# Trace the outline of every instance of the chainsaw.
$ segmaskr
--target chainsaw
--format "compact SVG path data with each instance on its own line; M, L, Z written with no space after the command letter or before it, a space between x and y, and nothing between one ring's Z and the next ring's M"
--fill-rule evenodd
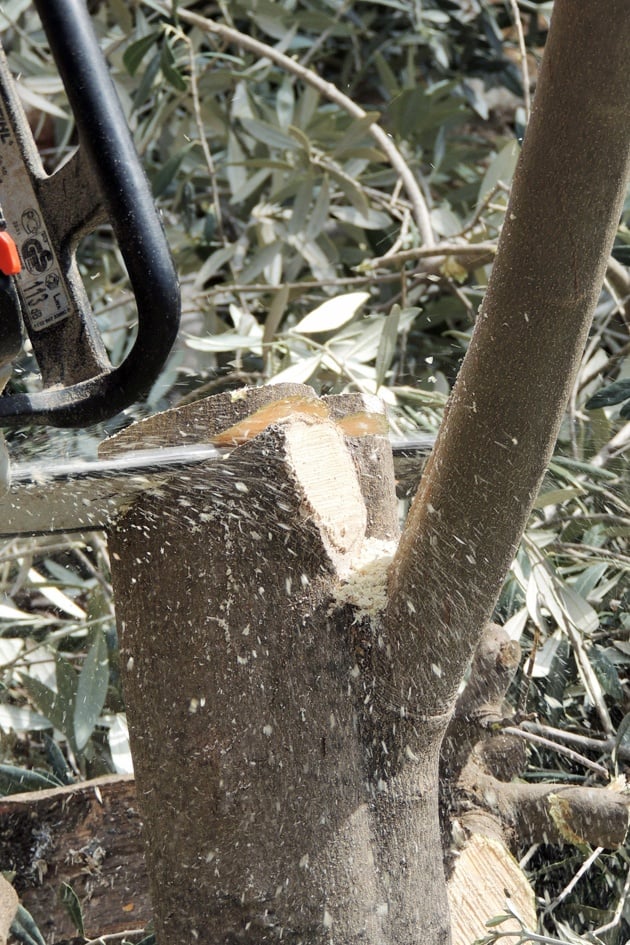
M179 285L165 235L116 93L92 26L85 0L34 0L75 120L79 144L72 156L52 175L45 172L4 53L0 46L0 391L28 339L39 369L42 389L34 392L4 392L0 397L0 427L37 424L61 427L85 427L113 416L137 400L157 378L177 335L180 315ZM0 452L0 477L6 493L0 501L0 538L106 528L120 507L129 503L135 495L203 462L219 461L225 453L211 444L136 451L122 457L55 464L22 463L9 470L7 455ZM78 241L106 221L110 223L124 259L136 301L138 330L132 347L122 364L111 365L76 264ZM429 453L434 437L424 435L392 444L400 482L409 485L409 468L418 468L417 456Z
M28 337L41 377L41 391L8 393L0 398L0 426L35 424L70 427L87 426L117 414L140 397L158 376L177 334L180 315L180 297L177 277L165 237L119 101L98 44L84 0L35 0L35 4L76 122L79 145L74 154L53 174L46 175L3 51L0 55L0 373L6 376L12 362L22 351L24 334ZM124 259L137 305L137 333L132 347L122 364L112 367L78 270L75 252L80 239L105 222L110 223Z

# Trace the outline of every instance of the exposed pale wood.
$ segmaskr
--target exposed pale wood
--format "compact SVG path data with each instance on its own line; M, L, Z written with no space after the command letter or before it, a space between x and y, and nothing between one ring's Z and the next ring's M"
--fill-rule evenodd
M490 931L484 923L495 916L506 913L506 900L508 893L512 905L531 929L536 929L536 916L534 894L519 866L503 844L496 839L478 834L472 834L458 855L448 888L452 920L452 945L470 945L477 938L481 938ZM515 919L501 926L501 931L520 928ZM506 937L503 942L512 945L517 941L517 937Z
M112 456L133 448L144 448L195 443L220 442L223 446L237 445L253 437L267 426L300 415L314 421L326 419L329 411L312 389L304 385L283 384L268 387L250 388L228 391L159 413L134 424L103 443L99 450L100 456Z
M506 826L510 825L523 843L545 843L601 846L606 849L617 849L624 843L629 825L630 797L618 790L548 783L537 784L516 782L502 782L471 767L474 784L473 792L482 804L498 816Z
M152 916L140 836L140 822L133 778L114 776L56 789L10 796L0 799L0 868L16 872L14 885L22 903L32 915L48 942L53 943L70 938L76 933L59 899L60 888L64 882L72 886L82 904L87 934L91 936L144 926Z
M398 539L399 523L395 492L395 481L392 455L384 406L378 398L369 395L354 393L324 397L323 401L346 438L346 444L352 456L365 500L367 516L366 536L385 540Z
M9 932L18 904L18 899L17 894L11 884L0 875L0 945L6 945Z
M145 451L136 452L136 467L129 466L135 455L130 450L133 445L124 435L103 447L103 456L107 454L112 466L106 470L99 463L23 464L13 469L10 491L4 498L0 496L0 536L31 535L105 529L121 508L132 502L135 494L151 489L157 491L165 480L174 474L186 476L186 466L195 466L199 457L190 448L193 444L198 448L208 444L224 451L246 441L271 424L299 415L315 420L333 418L338 425L352 453L370 514L367 535L382 538L396 536L398 524L394 506L389 500L372 503L373 497L383 494L383 477L389 481L392 461L384 406L376 397L354 394L318 399L310 388L294 385L282 385L246 399L241 392L230 392L213 401L202 401L181 410L181 424L175 429L168 429L168 440L161 434L167 413L140 425ZM168 448L189 450L189 461L184 454L178 458L167 453ZM247 403L253 409L251 414L244 412ZM127 464L120 469L116 463Z

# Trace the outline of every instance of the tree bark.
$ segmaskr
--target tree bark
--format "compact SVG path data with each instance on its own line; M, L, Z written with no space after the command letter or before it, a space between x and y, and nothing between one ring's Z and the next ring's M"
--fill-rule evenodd
M523 845L541 843L602 846L607 849L618 849L624 842L628 829L630 800L621 792L596 788L548 784L505 783L477 772L475 790L483 799L487 807L496 813L506 827L512 826L515 835Z
M431 741L431 758L447 726L460 682L491 612L519 542L552 452L594 313L627 188L630 164L630 86L627 75L627 52L630 47L630 18L625 0L556 0L531 118L517 170L489 286L434 449L416 494L391 570L379 685L386 686L392 729L396 718L396 752L390 751L389 785L405 780L410 804L426 802L426 764L414 782L414 758L427 758L427 733ZM417 834L401 828L392 837L384 830L383 843L394 842L403 873L417 855ZM414 889L394 879L401 894L397 914L412 912L428 888L420 876ZM439 883L423 862L424 875ZM422 941L439 941L429 934Z
M374 942L384 940L388 890L383 887L373 855L369 811L376 787L360 734L369 726L365 673L360 670L373 630L355 621L356 609L375 613L384 606L385 568L393 553L394 499L393 467L378 479L369 473L377 437L370 436L371 451L354 442L351 456L339 424L321 412L340 414L339 402L327 406L303 388L282 419L283 388L270 388L215 397L141 424L113 444L124 449L135 434L139 446L157 434L163 444L194 430L197 438L228 444L257 432L257 417L276 421L214 465L156 496L144 495L120 520L109 536L129 721L160 945L189 942ZM376 515L368 517L359 480L369 483Z
M532 114L517 170L488 289L434 449L401 539L391 575L388 621L392 647L406 656L399 692L408 692L407 665L420 668L412 692L429 715L447 716L458 684L491 611L518 544L553 448L595 309L628 184L630 161L630 84L627 80L627 51L630 46L630 20L625 0L556 0Z

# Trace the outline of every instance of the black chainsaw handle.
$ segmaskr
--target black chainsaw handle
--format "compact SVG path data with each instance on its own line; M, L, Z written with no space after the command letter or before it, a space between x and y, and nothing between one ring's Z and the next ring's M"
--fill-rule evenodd
M123 112L93 30L85 0L34 0L54 58L65 87L78 129L80 146L89 160L126 265L137 304L138 326L134 345L124 361L110 371L63 389L0 397L0 424L32 422L60 426L85 426L113 416L145 393L159 373L171 349L177 334L180 316L180 297L177 277L161 223L154 205L148 183L138 159Z

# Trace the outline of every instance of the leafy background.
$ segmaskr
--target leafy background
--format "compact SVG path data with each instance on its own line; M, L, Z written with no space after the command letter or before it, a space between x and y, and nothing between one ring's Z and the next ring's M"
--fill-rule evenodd
M13 458L93 456L99 440L123 424L170 405L245 384L301 381L325 392L356 390L379 394L387 403L393 433L436 432L486 287L552 4L474 0L268 0L185 3L109 0L89 6L155 196L181 279L184 323L176 350L146 400L115 420L81 432L18 430L9 435ZM528 779L591 783L602 777L561 751L566 744L615 775L626 768L630 641L628 442L630 438L629 284L630 233L626 206L609 272L554 457L498 606L498 615L529 655L513 688L513 703L543 727L546 743L531 743ZM130 768L107 551L102 534L11 540L0 547L0 792L9 793ZM627 854L540 847L518 851L531 875L541 906L540 930L568 942L593 931L611 945L629 938ZM74 124L36 16L26 0L6 0L0 14L3 41L47 169L54 169L76 144ZM106 227L82 242L79 264L113 362L122 359L134 334L134 308L122 259ZM421 189L442 254L439 266L421 255L422 237L410 195L370 128L376 119ZM316 75L307 82L250 46L254 39ZM37 387L36 367L27 353L11 381L14 390ZM248 48L200 21L191 25L191 12L231 28L251 42ZM362 107L362 117L317 86L317 77Z

